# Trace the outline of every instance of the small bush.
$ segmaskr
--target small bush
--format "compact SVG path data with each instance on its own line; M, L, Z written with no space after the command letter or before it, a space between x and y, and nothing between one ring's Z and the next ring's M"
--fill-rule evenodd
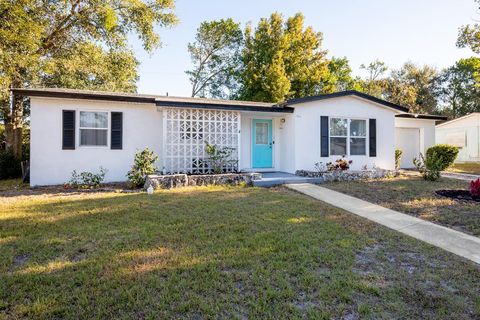
M85 172L77 173L75 169L73 172L71 178L68 183L71 187L78 188L98 188L103 181L107 172L106 168L100 167L100 172L96 174L89 172Z
M215 145L211 145L207 142L205 146L205 151L207 155L207 159L206 160L209 165L212 169L215 174L219 174L223 173L225 169L227 169L228 165L235 165L239 162L231 157L236 148L228 147L220 147Z
M158 170L154 163L158 160L158 156L154 152L147 148L142 151L136 153L134 159L134 164L131 169L127 174L128 180L132 186L137 188L142 187L145 183L147 175L155 173Z
M342 170L343 171L348 170L353 161L352 160L348 160L343 157L336 160L332 164L332 162L327 163L327 170L330 171Z
M426 158L436 157L436 159L442 159L440 165L440 172L446 169L453 164L458 155L459 151L457 147L445 144L438 144L427 149L426 154Z
M421 153L419 158L413 158L413 162L417 169L423 176L424 180L435 181L440 178L441 169L444 163L443 157L439 156L436 152L432 152L429 156L424 157Z
M470 182L470 193L471 195L476 197L480 197L480 178Z
M21 160L16 157L9 149L5 151L0 151L0 179L9 179L21 177Z
M401 159L403 152L402 150L398 149L396 149L395 152L395 169L398 170L400 169Z

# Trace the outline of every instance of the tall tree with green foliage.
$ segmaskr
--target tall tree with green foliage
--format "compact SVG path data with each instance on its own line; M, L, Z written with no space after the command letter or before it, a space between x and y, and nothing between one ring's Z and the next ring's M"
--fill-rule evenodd
M361 90L358 79L352 76L352 70L346 57L340 58L332 57L328 62L327 66L329 71L322 76L319 93L331 93L340 91L351 90Z
M370 95L382 98L386 84L386 80L385 73L387 72L388 68L384 62L377 59L367 65L363 64L359 67L367 72L367 77L364 79L358 79L358 90L364 92Z
M192 97L201 96L199 97L230 98L235 94L237 88L236 75L240 66L240 52L242 47L243 35L239 23L235 23L232 19L222 19L217 21L209 21L202 22L197 30L196 38L194 43L189 43L188 48L194 68L186 72L192 85Z
M254 31L251 26L247 26L245 33L245 47L242 55L243 69L240 75L241 88L240 93L240 98L250 100L277 102L290 98L301 97L316 94L322 91L322 80L329 71L325 51L321 49L322 33L314 31L311 27L304 27L304 16L300 13L284 21L280 14L274 13L268 19L262 18Z
M476 23L476 24L462 26L459 30L457 41L457 46L460 48L470 48L475 54L480 54L480 24ZM478 5L480 10L480 0L474 0Z
M442 113L452 118L456 118L474 112L480 112L480 58L474 57L466 59L461 59L452 66L444 70L437 79L435 91L440 101L440 106Z
M24 104L22 99L11 100L9 89L13 87L26 87L45 84L66 85L99 89L124 90L135 90L134 82L137 76L135 69L137 63L128 48L127 37L132 34L137 34L147 51L151 52L161 44L159 35L155 31L155 26L169 26L177 22L173 12L174 0L56 0L49 1L17 0L0 2L0 77L0 118L5 123L6 143L18 157L21 152L22 131L24 116ZM117 69L109 75L109 68Z
M437 112L437 102L434 90L435 81L438 75L437 71L433 68L427 65L419 66L411 62L407 62L399 69L392 71L386 82L383 95L389 101L409 108L410 112L415 113L425 113L430 114Z

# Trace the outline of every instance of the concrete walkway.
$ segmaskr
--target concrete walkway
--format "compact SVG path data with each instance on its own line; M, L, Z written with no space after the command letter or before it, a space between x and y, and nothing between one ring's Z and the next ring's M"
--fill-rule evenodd
M442 177L455 179L467 181L471 181L480 178L480 175L471 174L459 173L446 172L442 172L441 175Z
M480 238L476 237L414 217L353 197L319 186L310 184L294 184L286 186L289 188L324 202L375 222L397 231L428 243L480 264Z

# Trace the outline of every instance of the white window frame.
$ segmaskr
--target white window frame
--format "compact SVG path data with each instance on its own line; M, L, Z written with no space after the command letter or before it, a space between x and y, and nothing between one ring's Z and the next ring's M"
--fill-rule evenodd
M110 144L110 120L111 112L106 110L90 109L79 109L77 110L78 116L77 115L78 121L78 147L83 148L109 148ZM107 128L103 128L81 127L81 112L100 113L106 113L107 115ZM82 145L81 136L81 130L83 129L94 130L106 130L107 132L107 140L105 145Z
M329 118L328 124L329 126L328 130L329 138L329 156L342 156L344 155L335 155L331 153L331 138L346 138L346 152L345 156L354 157L358 156L363 157L367 156L368 148L369 148L368 144L369 142L368 138L369 134L369 123L368 119L362 118L354 118L342 116L333 116ZM330 135L331 129L331 120L334 119L347 120L347 136ZM351 136L350 125L352 120L358 120L365 121L365 127L366 129L365 136ZM365 150L364 154L351 155L350 140L352 138L365 139Z

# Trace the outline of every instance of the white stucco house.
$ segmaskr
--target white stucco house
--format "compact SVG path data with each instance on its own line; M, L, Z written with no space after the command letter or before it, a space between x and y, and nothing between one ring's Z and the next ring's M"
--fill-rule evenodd
M471 113L471 114L437 125L436 130L436 139L437 143L441 143L453 145L459 147L459 153L455 162L459 163L474 162L480 162L480 113Z
M30 185L62 184L70 179L72 170L98 172L100 165L108 170L106 181L124 181L133 161L135 152L148 147L159 155L158 168L165 173L203 173L208 170L203 160L205 142L235 148L234 155L238 160L238 170L259 172L274 171L293 173L297 170L314 170L314 163L334 161L344 155L352 161L352 169L370 168L374 166L386 169L394 169L394 151L396 147L404 150L403 167L410 167L413 157L435 143L435 123L446 119L438 116L409 114L407 108L355 91L348 91L289 100L279 104L254 102L206 99L59 89L13 89L13 94L29 97L31 102L31 134Z

